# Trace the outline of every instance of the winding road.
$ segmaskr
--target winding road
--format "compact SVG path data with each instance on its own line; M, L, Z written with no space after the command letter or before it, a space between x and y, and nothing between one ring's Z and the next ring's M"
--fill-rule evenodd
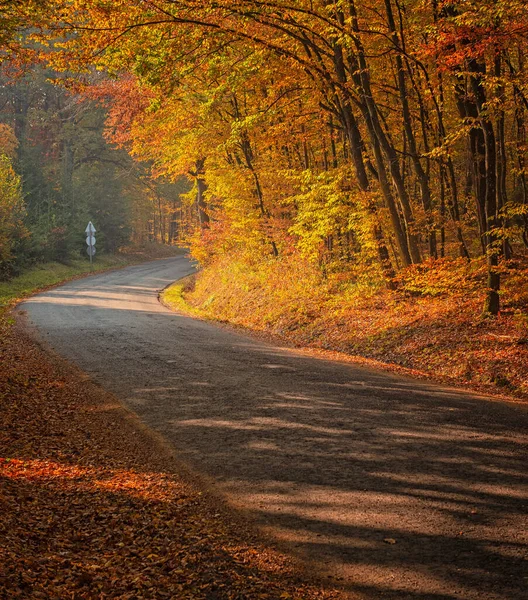
M319 359L302 352L276 347L217 326L169 311L157 301L158 291L194 269L182 255L76 281L32 297L21 306L41 335L57 352L80 367L174 446L180 459L212 486L230 505L243 511L288 551L344 587L353 598L518 600L528 598L528 410L524 407L349 364Z

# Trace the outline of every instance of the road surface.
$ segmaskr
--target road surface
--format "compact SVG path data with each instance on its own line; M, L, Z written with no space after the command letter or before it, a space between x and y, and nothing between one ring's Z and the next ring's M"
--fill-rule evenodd
M477 397L458 391L268 345L246 336L169 311L158 302L157 292L193 269L185 257L175 257L75 281L34 297L22 305L44 338L60 354L73 361L172 443L183 461L206 479L232 506L242 509L291 553L314 563L314 569L328 573L355 598L515 600L528 597L527 539L528 523L527 473L528 413L524 406Z

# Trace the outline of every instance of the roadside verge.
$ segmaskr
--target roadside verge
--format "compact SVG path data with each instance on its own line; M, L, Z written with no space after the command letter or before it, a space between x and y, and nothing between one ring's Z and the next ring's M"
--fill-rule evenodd
M509 313L494 319L472 321L469 316L474 309L475 299L471 298L452 307L444 307L440 298L423 302L408 298L407 304L391 304L380 298L336 317L317 308L311 317L296 313L294 304L281 307L283 314L279 320L268 320L266 304L273 305L273 295L254 299L263 291L256 288L245 294L240 284L233 292L228 290L230 284L217 281L201 283L201 289L196 292L198 274L193 274L167 287L160 295L160 301L170 309L183 312L193 317L242 330L261 339L280 345L292 347L322 358L354 363L403 375L461 387L516 403L528 403L528 339L523 322L516 322ZM451 318L451 311L458 311L461 316L457 321ZM396 320L401 321L397 327L391 325Z

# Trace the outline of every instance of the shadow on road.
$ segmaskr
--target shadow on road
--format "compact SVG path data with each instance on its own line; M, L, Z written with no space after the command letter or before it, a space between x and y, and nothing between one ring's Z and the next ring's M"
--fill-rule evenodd
M329 568L347 589L374 598L523 598L526 592L527 459L526 413L504 404L475 399L466 394L382 375L352 373L353 369L273 351L266 347L248 349L243 344L230 350L238 355L238 367L226 368L221 378L216 370L189 378L166 378L162 386L135 389L129 401L144 418L174 442L188 463L215 480L217 488L245 510L292 551Z
M172 442L182 460L207 478L212 488L249 515L291 552L315 563L346 589L365 598L392 598L516 600L527 597L527 478L528 414L524 408L351 365L321 360L265 344L167 311L154 299L161 281L106 284L79 291L62 288L36 299L44 316L62 310L60 325L50 332L50 342L122 399L141 419ZM83 343L74 345L80 327Z

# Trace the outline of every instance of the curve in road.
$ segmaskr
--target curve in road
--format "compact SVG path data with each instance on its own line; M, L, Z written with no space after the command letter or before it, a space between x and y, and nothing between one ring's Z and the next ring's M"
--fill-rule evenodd
M181 458L197 472L205 475L231 504L246 511L285 547L329 574L355 597L369 598L514 600L527 597L527 478L528 418L526 408L351 365L323 360L281 348L169 311L156 300L159 289L194 270L185 257L176 257L75 281L33 297L23 305L33 323L56 351L77 364L105 388L114 393L147 424L171 442Z

